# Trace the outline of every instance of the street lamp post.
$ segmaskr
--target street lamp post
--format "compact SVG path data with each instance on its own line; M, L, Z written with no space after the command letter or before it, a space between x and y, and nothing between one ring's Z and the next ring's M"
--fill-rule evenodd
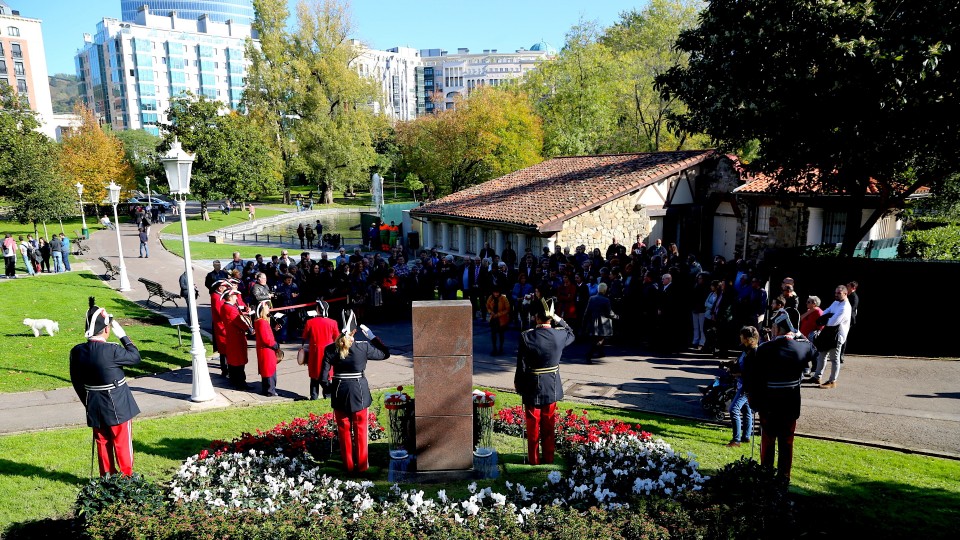
M113 207L114 213L114 220L118 246L120 283L119 291L126 292L132 290L129 281L126 270L122 249L120 230L120 225L118 217L117 208L120 198L121 187L112 181L108 186L109 200Z
M187 279L187 301L190 319L192 367L192 380L191 401L200 402L212 400L215 396L207 364L206 352L200 333L194 287L191 256L186 217L186 197L189 193L192 166L194 156L185 152L176 137L169 152L161 158L164 166L171 195L175 197L179 208L184 255L184 262Z
M152 210L152 201L150 187L151 178L149 176L145 176L145 181L147 189L147 205L146 207L147 211Z
M81 213L82 221L82 234L85 238L89 238L89 234L87 225L85 219L85 213L82 200L83 186L79 181L75 185L77 189Z

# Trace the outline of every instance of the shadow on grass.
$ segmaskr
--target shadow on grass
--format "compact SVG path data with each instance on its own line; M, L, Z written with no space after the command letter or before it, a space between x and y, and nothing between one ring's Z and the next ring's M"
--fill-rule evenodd
M19 373L26 373L44 377L58 380L63 381L69 384L72 381L68 378L45 372L23 369L18 367L9 369L14 370ZM31 390L24 390L27 391L33 391Z
M33 540L42 539L59 540L84 537L81 521L77 518L64 516L60 518L50 518L13 524L5 531L0 531L0 537L10 540Z
M184 460L187 457L199 453L201 450L209 448L212 439L196 437L186 437L182 438L163 438L155 443L145 443L141 441L134 440L133 444L135 454L141 452L159 457L180 461Z
M79 485L85 483L88 479L79 477L73 474L60 471L55 471L16 461L0 458L0 476L11 476L38 477L58 482L74 485Z

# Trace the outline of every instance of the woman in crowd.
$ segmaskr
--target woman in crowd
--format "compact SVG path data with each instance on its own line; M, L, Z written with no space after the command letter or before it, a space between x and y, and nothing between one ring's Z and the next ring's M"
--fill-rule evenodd
M503 354L503 349L506 330L510 322L510 304L508 300L502 293L500 287L494 287L491 294L485 303L490 323L491 335L492 355Z
M344 323L340 335L334 343L327 346L324 352L321 373L326 373L332 368L332 379L324 382L324 394L331 394L331 405L334 411L338 430L341 454L346 470L352 473L362 473L369 468L367 447L368 427L368 408L372 402L369 386L364 374L368 361L387 359L390 355L389 349L367 326L360 325L360 329L369 341L355 341L354 336L358 328L356 318L351 310L343 310Z
M758 347L759 341L759 332L755 327L748 326L741 328L739 337L743 350L735 365L731 367L731 374L736 378L736 393L731 403L730 410L733 431L732 440L725 446L732 447L737 447L744 443L749 442L753 432L753 412L748 402L741 375L743 371L745 363L749 364Z
M819 297L815 296L809 296L806 301L806 311L800 317L799 332L809 339L810 334L815 330L821 330L823 325L817 325L817 319L823 315L823 311L820 307L821 301Z
M261 377L262 387L262 394L266 396L277 396L276 387L276 377L277 357L280 347L274 336L270 316L271 303L267 300L259 303L256 314L257 318L254 322L255 344L258 363L258 371Z

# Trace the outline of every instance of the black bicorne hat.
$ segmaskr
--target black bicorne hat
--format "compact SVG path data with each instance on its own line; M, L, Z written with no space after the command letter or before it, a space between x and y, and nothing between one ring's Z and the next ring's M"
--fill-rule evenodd
M96 306L94 297L89 297L89 308L86 314L85 325L85 337L90 338L100 334L106 328L110 325L112 318L103 308Z
M344 309L342 313L343 324L342 325L341 332L344 334L349 334L357 329L358 325L356 317L354 313L351 309Z

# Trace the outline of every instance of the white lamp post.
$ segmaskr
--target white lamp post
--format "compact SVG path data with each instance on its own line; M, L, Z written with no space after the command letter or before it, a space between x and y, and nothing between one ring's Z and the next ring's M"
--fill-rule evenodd
M119 291L126 292L132 290L129 281L126 270L122 249L120 230L120 225L117 212L117 208L120 198L121 187L112 181L108 186L109 201L113 206L115 227L118 245L120 283Z
M145 181L147 189L147 204L146 208L148 211L152 209L152 201L150 187L151 178L149 176L145 176Z
M161 158L165 171L171 194L176 198L180 216L185 268L187 279L187 301L190 318L192 367L192 382L191 401L200 402L212 400L215 396L207 364L206 351L200 335L194 285L190 247L187 228L185 204L189 192L192 164L195 157L183 150L179 141L175 138L169 152Z
M81 213L82 221L82 232L86 237L88 229L85 220L85 214L83 206L82 196L83 190L83 186L79 181L75 185L77 189Z

